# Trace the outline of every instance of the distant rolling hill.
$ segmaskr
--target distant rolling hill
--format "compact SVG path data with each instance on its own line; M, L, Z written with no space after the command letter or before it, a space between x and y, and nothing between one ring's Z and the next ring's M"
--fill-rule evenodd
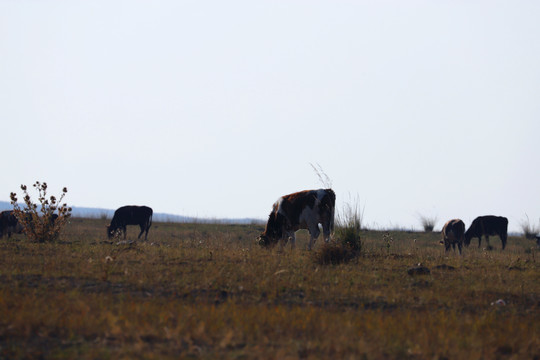
M214 219L190 217L186 216L171 214L154 212L152 221L159 222L197 223L212 223L235 224L260 224L264 222L264 220L252 218L224 218L220 219L218 218ZM112 219L115 209L95 208L72 206L72 216L80 218L95 218ZM13 208L10 202L0 201L0 211L9 210Z

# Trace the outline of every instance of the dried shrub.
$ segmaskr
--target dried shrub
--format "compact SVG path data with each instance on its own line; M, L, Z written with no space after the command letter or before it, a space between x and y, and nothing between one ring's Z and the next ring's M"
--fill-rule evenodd
M10 195L11 203L13 206L14 214L20 224L29 240L39 242L49 242L56 241L71 215L72 209L62 202L68 190L64 187L61 195L58 199L54 196L47 197L47 183L37 181L33 186L38 192L38 198L39 204L33 202L27 190L27 185L21 185L21 189L24 194L24 208L21 209L17 198L17 194L12 192Z
M521 229L525 238L531 240L535 240L538 233L540 233L540 226L532 224L530 222L529 218L527 214L525 214L526 219L521 221L520 224Z
M425 232L432 232L438 219L437 218L436 216L431 216L433 217L426 216L419 214L419 219L422 226Z
M313 257L314 262L320 265L335 265L348 262L356 257L356 252L347 246L340 243L334 242L330 242L322 245L318 250L314 252Z
M334 241L323 245L313 255L315 262L320 265L339 264L348 262L360 255L362 244L360 235L362 222L363 212L359 210L358 201L352 204L346 203L343 209L343 213L337 217L337 226L334 235Z

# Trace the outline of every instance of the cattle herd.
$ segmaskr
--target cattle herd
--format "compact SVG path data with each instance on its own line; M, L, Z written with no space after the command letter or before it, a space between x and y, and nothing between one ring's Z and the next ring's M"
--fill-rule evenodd
M449 220L443 227L442 232L443 242L447 252L451 247L455 250L456 244L461 255L462 245L469 246L472 238L478 238L478 247L481 247L482 236L486 236L486 242L489 248L489 236L498 235L502 243L502 249L504 250L506 246L507 238L508 219L504 217L490 215L486 216L480 216L473 220L468 230L465 232L465 226L462 220L458 219Z
M330 235L334 228L334 220L336 195L332 189L320 189L301 191L280 197L273 205L264 231L257 239L261 246L270 247L280 243L282 249L290 239L291 248L295 248L295 232L300 229L307 229L310 235L308 249L311 250L320 233L319 224L321 224L325 242L330 241ZM477 217L466 231L464 222L459 219L451 219L443 225L441 242L445 247L446 251L457 246L461 255L463 245L469 246L472 238L478 238L478 246L481 246L482 237L486 236L486 242L489 248L489 236L498 235L502 242L502 250L506 247L507 238L508 218L490 215ZM126 236L126 225L139 225L140 229L138 240L144 232L146 241L152 222L153 209L146 206L124 206L116 209L110 224L107 228L107 234L109 238L123 234L124 240ZM0 237L23 233L23 229L12 211L2 211L0 215ZM537 238L540 245L540 238Z

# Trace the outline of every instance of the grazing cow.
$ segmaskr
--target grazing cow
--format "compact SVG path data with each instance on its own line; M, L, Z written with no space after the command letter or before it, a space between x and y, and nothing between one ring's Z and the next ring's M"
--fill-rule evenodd
M24 227L15 215L14 210L4 211L0 213L0 238L6 233L8 234L8 238L10 238L12 233L20 234L24 232ZM25 213L26 219L26 225L30 227L33 230L34 225L32 215L29 213ZM57 218L58 218L58 214L52 214L49 219L50 225L53 225Z
M487 216L480 216L473 220L469 228L465 233L465 246L469 246L471 239L478 236L479 242L478 248L479 246L480 248L482 236L485 235L488 248L490 248L489 239L489 235L498 235L502 242L502 248L504 251L507 240L507 235L508 219L504 217L489 215Z
M334 229L335 194L332 189L321 189L317 190L307 190L283 196L277 200L274 204L264 231L258 238L259 243L263 246L271 246L281 241L281 250L290 238L291 240L291 248L295 248L295 232L300 229L307 229L310 234L310 238L308 249L311 250L315 241L320 234L319 223L322 224L324 238L327 243L330 239L330 234Z
M118 229L124 232L124 240L126 237L126 225L139 225L141 230L140 234L138 236L138 240L145 231L145 240L147 240L148 231L152 223L153 210L149 207L145 206L123 206L116 210L110 224L107 228L107 234L109 238L113 237Z
M460 254L461 254L464 238L465 226L462 220L458 219L453 219L446 222L442 229L442 234L443 242L445 246L445 250L448 251L452 245L454 252L455 250L456 243Z
M6 211L2 211L0 214L0 238L7 234L9 239L13 233L20 234L23 232L23 228L14 214L14 210L10 210Z
M540 236L538 235L536 235L536 243L538 248L540 248Z

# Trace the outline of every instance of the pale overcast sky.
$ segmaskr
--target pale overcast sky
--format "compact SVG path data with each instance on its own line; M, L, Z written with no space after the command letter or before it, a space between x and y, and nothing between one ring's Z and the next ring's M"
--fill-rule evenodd
M343 200L358 197L367 226L419 228L419 214L438 217L438 229L446 219L461 217L467 225L478 215L492 214L508 216L511 230L517 230L526 213L536 224L540 216L540 166L538 138L540 125L540 1L171 1L42 1L0 0L0 116L3 152L0 200L9 200L9 193L39 180L48 182L54 194L67 185L70 205L113 208L128 204L147 204L157 212L203 217L252 217L266 219L273 202L283 194L322 186L310 164L319 164L332 181L341 208Z

